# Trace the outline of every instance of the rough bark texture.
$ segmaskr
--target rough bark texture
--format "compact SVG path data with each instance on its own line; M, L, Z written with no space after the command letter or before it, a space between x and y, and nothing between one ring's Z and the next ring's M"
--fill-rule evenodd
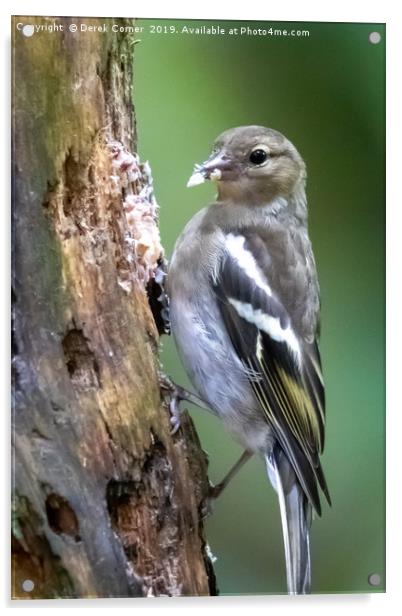
M13 24L13 73L14 77L13 154L14 273L13 280L13 561L13 598L108 597L163 595L207 595L215 592L213 575L205 544L198 510L207 490L206 460L188 416L176 437L170 434L169 417L160 392L157 370L158 333L149 304L145 284L153 268L142 259L145 249L134 238L125 206L132 211L141 188L151 197L149 171L139 164L140 173L124 179L136 144L135 121L132 104L134 34L92 33L82 37L68 32L26 38L14 28L20 17ZM127 163L116 167L116 141L124 145ZM35 586L29 593L23 590L23 582L31 579ZM133 20L117 20L121 26L133 26ZM29 19L29 23L45 23L45 18ZM65 26L80 19L62 19ZM147 233L154 222L147 216Z

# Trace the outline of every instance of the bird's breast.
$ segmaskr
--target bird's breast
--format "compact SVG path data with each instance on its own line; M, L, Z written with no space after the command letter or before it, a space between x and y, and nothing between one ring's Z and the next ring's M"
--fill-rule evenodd
M267 444L272 439L270 429L255 398L244 368L234 350L230 339L222 324L216 298L205 281L197 282L191 277L193 282L181 280L180 286L175 286L174 274L171 283L170 312L172 334L179 354L189 379L198 393L207 403L216 415L221 419L232 436L246 448L257 453L267 450Z

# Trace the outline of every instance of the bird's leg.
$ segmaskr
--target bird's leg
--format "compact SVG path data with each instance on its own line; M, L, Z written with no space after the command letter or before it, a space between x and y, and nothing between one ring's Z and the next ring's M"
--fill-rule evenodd
M201 508L201 514L204 519L212 514L212 503L221 495L223 491L228 485L233 478L248 460L253 456L253 452L245 450L237 461L221 481L215 485L210 484L209 490L207 498L203 502Z
M180 426L180 417L181 413L180 404L181 401L186 401L211 412L211 410L207 403L201 398L195 394L178 385L174 384L166 375L159 373L159 380L160 388L163 393L169 400L169 409L171 416L170 420L172 427L172 434L176 433Z
M245 450L240 457L237 462L233 465L229 471L225 476L218 484L214 485L210 484L209 498L215 499L219 497L223 491L228 485L233 478L248 460L253 456L253 452Z

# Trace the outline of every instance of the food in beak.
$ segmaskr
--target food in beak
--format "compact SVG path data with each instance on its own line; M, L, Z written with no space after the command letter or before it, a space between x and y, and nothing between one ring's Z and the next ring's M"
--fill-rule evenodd
M188 187L192 187L200 184L204 182L206 178L206 173L200 165L196 165L194 169L193 173L188 181L187 186Z
M209 175L209 179L218 181L221 179L222 175L222 171L218 168L215 168Z
M198 185L202 183L207 179L216 180L216 181L220 180L222 176L222 172L219 168L211 169L206 168L202 165L195 165L194 171L189 180L186 187L192 187Z

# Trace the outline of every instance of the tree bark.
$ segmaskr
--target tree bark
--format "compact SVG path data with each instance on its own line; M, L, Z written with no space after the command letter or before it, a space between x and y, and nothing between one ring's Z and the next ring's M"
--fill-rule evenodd
M161 252L150 170L135 157L136 131L132 102L134 33L93 33L82 36L68 32L68 25L81 20L64 18L65 32L24 37L16 28L19 17L13 22L13 435L12 597L17 598L173 596L215 594L215 584L199 512L208 488L207 462L190 419L185 415L178 435L171 436L169 417L158 382L158 332L148 297ZM135 25L133 20L113 20L123 27ZM28 18L31 24L45 24L46 18Z

